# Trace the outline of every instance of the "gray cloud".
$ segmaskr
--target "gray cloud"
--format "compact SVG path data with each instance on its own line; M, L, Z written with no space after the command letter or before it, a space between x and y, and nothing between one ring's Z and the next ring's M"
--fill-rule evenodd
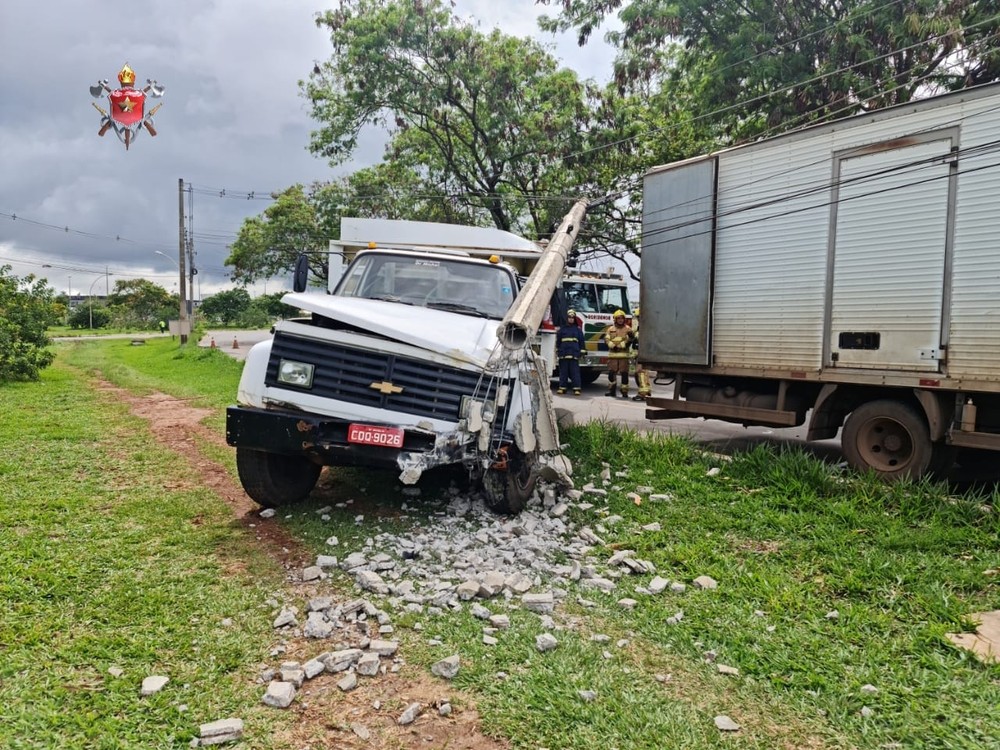
M15 274L45 276L55 288L81 294L103 289L105 268L116 278L143 276L171 289L176 284L174 263L156 252L178 257L178 178L194 186L193 223L201 294L206 295L228 285L223 259L244 218L262 212L268 201L240 198L251 190L259 197L293 184L324 180L380 159L382 138L369 133L353 162L336 171L306 151L312 123L296 82L307 77L315 61L327 59L332 51L324 31L315 27L314 14L333 4L312 0L153 0L124 5L110 0L60 0L40 5L30 0L5 0L0 6L0 215L0 265L13 265ZM125 61L137 72L137 86L154 77L167 89L156 118L157 137L142 132L128 153L112 132L98 138L100 116L87 89L101 77L112 82ZM511 34L540 36L534 19L543 12L530 0L459 0L454 12L487 30L498 25ZM580 52L567 36L556 43L555 53L586 77L607 79L611 52L600 46Z

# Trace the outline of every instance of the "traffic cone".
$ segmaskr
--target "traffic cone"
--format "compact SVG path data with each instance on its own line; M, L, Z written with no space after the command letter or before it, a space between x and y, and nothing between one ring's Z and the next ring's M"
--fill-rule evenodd
M216 348L216 343L213 336L211 339L210 346L210 348Z
M237 338L234 336L232 349L240 349Z

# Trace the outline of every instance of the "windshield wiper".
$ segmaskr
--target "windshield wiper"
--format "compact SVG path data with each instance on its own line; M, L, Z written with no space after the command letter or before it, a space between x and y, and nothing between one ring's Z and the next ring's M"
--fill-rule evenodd
M402 304L413 306L414 302L405 301L397 296L389 294L382 294L378 295L374 295L367 298L382 301L387 301Z
M489 317L486 313L473 306L456 303L446 302L429 302L425 304L429 308L445 310L474 315L480 317Z

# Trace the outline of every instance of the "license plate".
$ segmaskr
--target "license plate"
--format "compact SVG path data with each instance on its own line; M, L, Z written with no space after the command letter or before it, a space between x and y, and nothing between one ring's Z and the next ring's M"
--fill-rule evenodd
M347 440L350 443L396 448L403 447L404 430L400 428L378 426L359 424L350 424L348 429Z

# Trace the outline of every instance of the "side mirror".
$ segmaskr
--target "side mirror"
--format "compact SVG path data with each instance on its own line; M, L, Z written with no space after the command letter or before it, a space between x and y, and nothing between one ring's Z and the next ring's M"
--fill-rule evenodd
M566 300L564 291L560 285L553 292L550 302L551 318L556 326L561 326L566 324L568 307Z
M305 291L307 287L309 271L308 262L308 257L304 254L300 254L296 261L293 277L293 290L298 293Z

